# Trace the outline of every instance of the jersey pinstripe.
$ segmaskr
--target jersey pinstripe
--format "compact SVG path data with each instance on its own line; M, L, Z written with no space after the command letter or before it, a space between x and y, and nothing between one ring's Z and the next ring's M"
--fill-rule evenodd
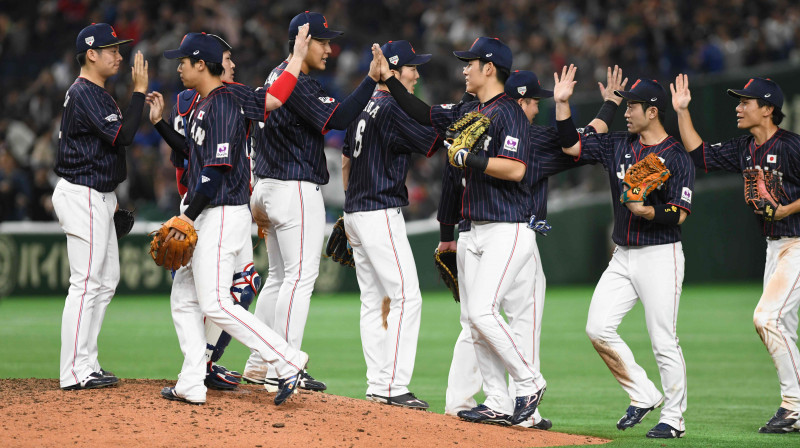
M337 100L329 96L315 79L301 72L293 92L284 105L271 113L269 118L264 122L263 135L257 138L254 174L260 178L270 178L282 180L299 180L326 185L329 179L324 151L324 135L327 131L325 126L339 104ZM266 86L270 86L284 70L289 62L285 61L272 71L267 80Z
M695 173L694 165L682 145L674 138L669 136L657 145L643 146L640 142L638 134L631 134L624 131L607 134L582 135L580 142L581 147L580 160L590 163L600 163L608 173L610 183L614 217L613 241L620 246L641 246L673 243L681 240L681 230L679 225L668 225L656 223L634 215L619 200L623 187L624 174L629 167L651 153L657 154L664 162L671 174L670 179L659 189L650 194L645 200L644 205L671 204L690 212Z
M755 139L751 134L720 143L710 144L704 142L701 148L692 151L690 155L697 167L707 171L723 170L736 173L740 173L745 169L758 167L775 171L781 176L784 194L773 194L780 204L785 205L800 199L800 135L779 128L765 143L759 146L755 144ZM780 220L770 222L764 221L763 216L755 214L764 236L772 237L785 236L800 236L800 214L792 214Z
M350 171L344 207L344 211L349 213L399 207L408 205L408 193L405 183L410 164L411 154L422 154L430 157L438 148L438 135L433 128L420 125L404 112L389 93L384 91L375 91L371 100L353 123L348 127L343 148L343 154L350 159Z
M466 113L477 110L492 118L488 132L491 139L484 151L485 157L500 157L513 159L524 163L528 162L528 130L529 124L522 110L515 101L503 93L482 104L476 101L459 104L436 105L431 108L431 121L435 130L443 136L448 126ZM529 186L524 182L515 182L498 179L467 167L463 169L466 180L461 213L464 218L474 221L509 222L527 222L530 215Z
M103 88L84 78L78 77L68 90L65 97L56 162L54 172L72 184L84 185L101 192L112 192L127 177L125 148L114 144L122 125L122 114L113 97Z
M240 205L249 204L249 167L245 152L245 118L235 96L222 85L211 92L206 98L199 99L188 115L186 130L190 156L186 203L190 203L195 193L198 183L202 182L201 170L207 166L219 166L227 170L220 187L210 203L211 206L226 205Z

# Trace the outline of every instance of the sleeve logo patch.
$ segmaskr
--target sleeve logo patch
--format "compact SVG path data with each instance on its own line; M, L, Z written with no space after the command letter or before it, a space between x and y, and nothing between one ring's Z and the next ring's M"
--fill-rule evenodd
M773 164L777 163L777 155L772 154L768 154L770 155L767 155L767 163L769 163Z
M106 117L105 116L105 120L110 123L113 122L115 122L119 120L119 118L117 114L112 114Z
M692 198L692 190L687 187L683 187L682 189L681 200L689 204L691 204Z
M507 135L504 144L503 149L512 152L517 152L519 142L518 138L512 137Z
M327 104L332 103L336 100L334 98L330 97L318 97L318 98L321 102Z
M197 118L198 120L202 120L205 114L205 113L204 109L203 111L199 111Z
M229 144L227 143L221 143L217 145L216 158L227 158L229 155Z
M447 109L448 110L453 108L454 104L442 104L439 106L443 109Z

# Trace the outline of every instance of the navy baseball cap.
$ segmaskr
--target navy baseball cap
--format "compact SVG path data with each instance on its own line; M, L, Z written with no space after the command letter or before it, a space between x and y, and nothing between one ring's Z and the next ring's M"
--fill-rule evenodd
M178 49L168 50L163 53L164 57L168 59L173 59L187 57L208 62L218 63L222 63L224 53L225 49L217 36L204 33L189 33L184 36Z
M421 65L426 63L431 60L432 54L421 54L417 55L411 44L407 41L403 40L397 41L390 41L382 46L381 49L389 64L390 69L399 70L401 67L409 65Z
M105 23L94 23L84 28L78 35L76 42L76 53L83 53L90 49L94 49L103 48L120 45L132 42L134 39L126 39L120 40L112 26Z
M223 49L223 51L230 51L232 50L232 46L225 41L222 37L214 34L208 34L219 41L218 42L222 45Z
M666 112L669 106L666 90L655 80L643 79L638 79L633 85L629 91L615 90L615 94L629 101L646 103L659 109L659 111Z
M479 59L485 62L491 62L498 66L506 69L510 71L512 66L512 54L510 48L497 38L483 37L479 37L473 43L471 47L468 51L454 51L453 54L458 58L464 61L469 61Z
M728 89L727 92L731 96L739 98L750 98L763 100L780 110L783 104L784 98L783 92L775 82L767 78L752 78L747 83L744 88L740 90Z
M533 72L516 70L512 72L505 85L505 91L507 95L515 99L528 98L548 98L553 97L553 91L542 88L537 76Z
M306 11L295 16L290 22L288 35L290 40L295 39L298 33L299 27L307 23L309 24L309 34L312 38L319 39L332 39L341 36L343 32L328 29L328 23L326 18L320 13Z

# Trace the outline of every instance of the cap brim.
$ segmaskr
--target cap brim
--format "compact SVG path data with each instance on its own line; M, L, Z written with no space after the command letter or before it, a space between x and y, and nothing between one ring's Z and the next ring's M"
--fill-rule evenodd
M758 99L759 97L749 94L744 90L742 90L728 89L727 92L730 96L738 98L747 98Z
M614 94L627 100L636 102L649 103L645 98L639 96L632 93L632 92L628 91L614 90Z
M406 65L422 65L430 61L433 55L429 54L419 54L414 57L411 61L405 64Z
M536 95L532 97L535 98L552 98L553 96L553 91L544 89L540 89L535 93Z
M126 44L134 41L132 40L134 39L126 39L124 40L119 40L113 43L108 44L96 47L97 48L104 48Z
M168 59L175 59L184 57L188 57L188 56L184 54L182 50L178 49L173 49L175 50L168 50L164 51L163 56Z
M318 35L312 35L311 37L314 39L333 39L339 37L345 33L341 31L329 30L327 30L322 33Z
M477 59L480 59L480 56L476 54L469 51L454 51L453 54L459 59L463 61L469 61Z

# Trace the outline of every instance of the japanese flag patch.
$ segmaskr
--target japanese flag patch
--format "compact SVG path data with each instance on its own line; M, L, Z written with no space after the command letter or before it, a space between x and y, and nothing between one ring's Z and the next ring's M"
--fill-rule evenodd
M692 200L692 190L687 187L683 187L682 190L681 196L681 200L689 204L691 204Z
M767 154L767 163L769 163L773 164L777 163L777 155L773 154L769 154L768 156Z
M328 97L318 97L319 101L326 104L331 103L332 103L336 100L334 98Z
M229 155L229 144L227 143L221 143L217 145L216 158L227 158Z
M198 120L202 120L204 116L205 113L206 112L201 110L198 114L197 117Z
M519 144L519 139L511 136L507 135L505 139L503 149L512 152L517 152L517 151Z

